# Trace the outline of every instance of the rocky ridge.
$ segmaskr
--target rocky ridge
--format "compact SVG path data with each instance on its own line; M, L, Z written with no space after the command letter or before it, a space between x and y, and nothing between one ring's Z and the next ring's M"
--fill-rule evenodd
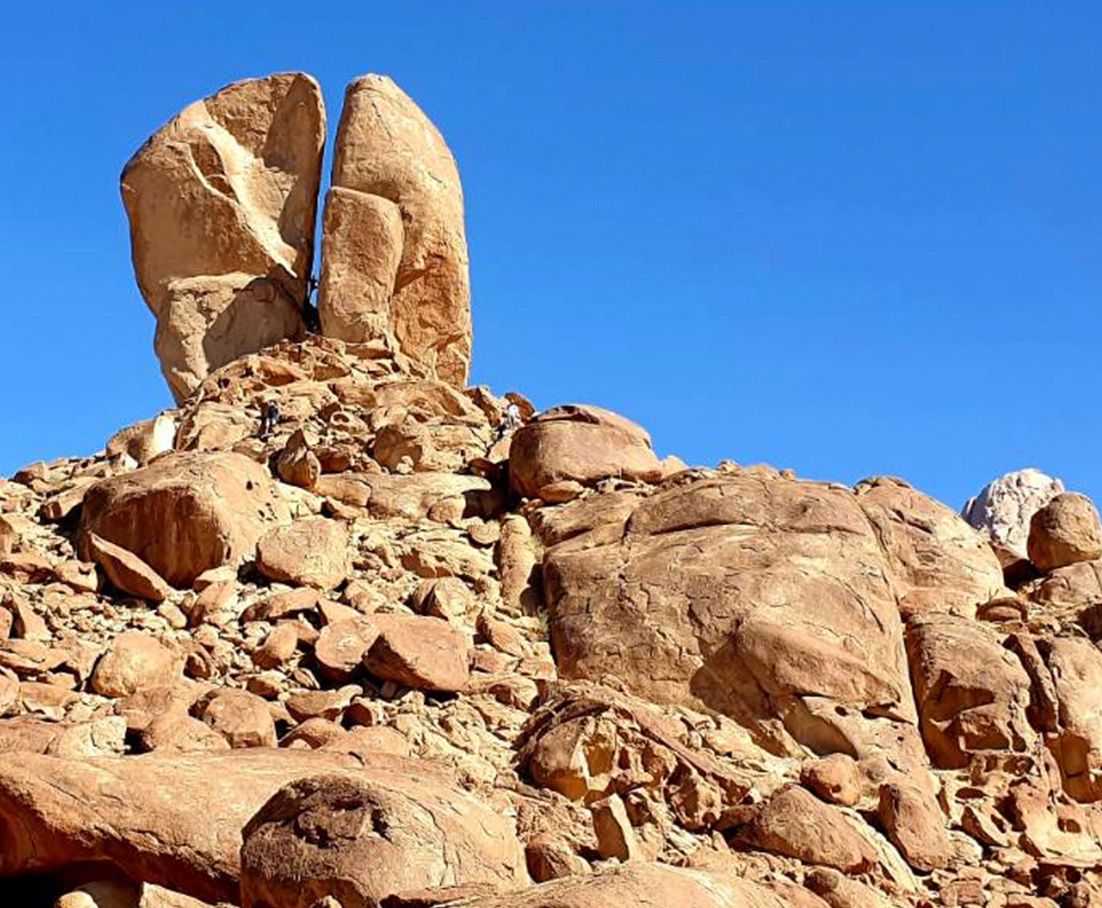
M231 905L247 908L591 908L595 906L1079 906L1102 904L1102 534L1094 505L1035 470L998 479L959 515L895 478L873 478L850 488L760 466L697 468L657 457L643 428L598 406L568 405L538 412L523 396L464 387L471 348L459 173L438 131L391 80L367 76L349 86L323 224L319 318L312 322L308 281L324 116L316 83L299 73L235 84L185 111L144 145L122 175L139 286L158 317L158 351L179 405L116 434L97 456L32 464L0 483L0 869L15 904L84 908Z

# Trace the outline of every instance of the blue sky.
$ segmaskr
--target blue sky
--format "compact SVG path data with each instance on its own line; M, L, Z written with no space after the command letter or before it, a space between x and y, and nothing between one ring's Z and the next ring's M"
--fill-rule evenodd
M475 330L473 381L528 394L540 407L578 399L616 408L650 429L658 449L695 463L768 462L806 476L850 482L875 473L897 474L956 507L994 475L1036 465L1102 500L1102 247L1102 6L1085 3L634 3L366 3L16 4L6 11L0 153L4 318L0 336L0 475L36 459L95 452L112 432L171 403L152 352L153 324L133 280L117 174L144 138L186 104L238 78L300 68L322 80L333 127L346 81L369 70L394 76L440 126L459 160L467 201Z

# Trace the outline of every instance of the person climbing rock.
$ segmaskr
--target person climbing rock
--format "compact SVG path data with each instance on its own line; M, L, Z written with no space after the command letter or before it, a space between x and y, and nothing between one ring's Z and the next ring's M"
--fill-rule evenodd
M258 437L262 440L266 440L269 434L279 422L280 418L280 413L278 405L275 401L270 401L263 405L258 433Z

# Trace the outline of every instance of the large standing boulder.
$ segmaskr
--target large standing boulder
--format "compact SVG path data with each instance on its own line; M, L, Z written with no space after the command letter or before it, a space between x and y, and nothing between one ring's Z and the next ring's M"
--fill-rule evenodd
M394 82L384 76L366 75L348 85L335 147L332 179L323 220L322 269L318 298L323 334L358 343L391 333L403 353L432 369L439 378L460 388L466 384L471 350L470 293L461 183L455 161L439 131L418 107Z
M1028 542L1029 559L1040 572L1045 573L1073 564L1102 558L1102 527L1098 512L1089 498L1079 493L1064 493L1057 496L1034 514L1031 520Z
M195 578L206 570L251 556L265 527L289 520L288 507L278 496L267 470L247 457L234 453L181 453L164 456L145 468L101 481L90 487L84 497L79 538L82 558L90 561L92 533L132 553L175 587L190 587Z
M509 455L510 484L516 494L527 497L539 497L542 488L568 480L588 486L609 477L655 482L662 477L662 466L652 450L649 433L628 419L602 408L586 405L566 405L548 409L517 430L512 437Z
M511 825L482 802L461 791L449 777L416 761L390 755L355 759L335 753L273 748L184 754L156 753L133 757L71 760L26 754L0 764L0 876L60 869L90 862L111 862L133 879L154 883L209 901L238 904L242 829L283 785L320 774L354 779L385 801L392 834L409 827L404 856L412 866L425 869L422 877L411 871L403 878L423 887L466 876L519 881L524 859ZM274 851L249 852L250 892L271 884L291 867L273 868ZM299 817L306 838L311 828L320 832L327 818L306 812ZM430 832L433 818L441 823L441 832ZM453 863L444 860L445 853L461 859ZM339 819L330 828L339 833Z
M243 829L241 896L242 908L308 908L330 895L344 908L374 908L387 896L403 891L460 884L487 883L510 889L527 882L524 857L510 820L474 798L445 787L426 785L421 778L397 785L397 773L380 779L367 774L357 779L342 775L322 775L292 782L274 795Z
M190 106L154 134L128 162L121 177L122 196L130 221L133 263L141 292L158 321L155 345L167 382L178 401L188 396L212 369L284 338L302 334L302 308L312 261L315 213L325 132L325 117L320 87L303 73L284 73L235 83Z
M1086 639L1063 637L1049 642L1047 663L1050 671L1058 704L1058 727L1055 734L1048 736L1047 741L1059 767L1065 791L1078 801L1091 802L1102 799L1102 704L1098 695L1102 687L1102 653Z
M969 499L962 510L962 516L968 523L988 536L1004 566L1027 559L1027 543L1031 519L1034 513L1065 490L1063 482L1032 467L1004 474L986 485L976 497Z

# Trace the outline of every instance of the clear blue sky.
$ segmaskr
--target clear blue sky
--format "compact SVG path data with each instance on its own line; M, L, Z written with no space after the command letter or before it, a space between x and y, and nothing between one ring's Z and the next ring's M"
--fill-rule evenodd
M17 3L5 9L1 145L4 300L0 340L0 475L35 459L94 452L120 426L155 413L170 401L152 352L153 323L133 281L117 174L144 138L186 104L238 78L302 68L322 80L333 126L346 81L369 70L392 75L438 123L458 158L466 193L475 321L474 381L525 392L540 406L581 399L617 409L651 429L657 449L699 463L765 461L806 476L851 482L874 473L898 474L954 506L1000 472L1033 464L1102 500L1102 8L1096 3L632 3Z

